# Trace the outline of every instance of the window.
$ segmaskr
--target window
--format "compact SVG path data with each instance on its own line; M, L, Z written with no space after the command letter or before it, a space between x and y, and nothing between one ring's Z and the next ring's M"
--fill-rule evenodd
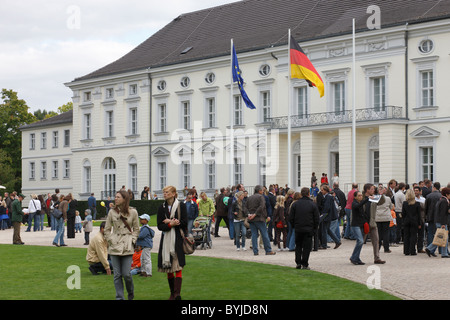
M90 102L91 100L91 93L89 90L88 92L84 92L83 97L83 101L86 102Z
M191 179L190 181L191 173L191 165L189 162L185 161L184 160L181 164L182 176L182 186L191 186Z
M216 127L216 113L215 98L207 98L206 101L207 111L206 109L207 119L207 127L211 128Z
M371 84L372 102L372 106L375 110L376 111L384 111L385 109L386 102L385 101L385 77L380 77L376 78L371 78Z
M70 130L64 130L64 147L69 147L70 145Z
M297 114L300 118L304 118L308 115L308 111L307 92L307 88L305 87L298 87L297 89L296 87L297 95Z
M236 185L240 183L243 183L242 176L242 162L240 158L234 158L234 185Z
M136 191L138 190L138 185L137 180L138 176L137 169L137 161L134 157L130 159L129 164L129 177L130 177L129 181L130 189L135 192Z
M167 128L166 123L167 119L166 118L166 104L160 104L159 106L158 104L159 114L159 132L167 132Z
M158 162L158 185L160 190L161 190L166 186L167 170L167 166L166 162Z
M35 148L35 135L36 134L32 133L30 135L30 143L29 148L30 150L34 150Z
M183 101L181 102L182 110L182 128L188 130L192 129L191 128L190 117L191 119L190 102L191 101Z
M52 161L52 179L57 179L58 177L58 161Z
M41 164L41 179L47 179L47 163L46 161L42 161Z
M114 112L112 111L107 111L106 114L106 130L105 135L107 138L111 138L114 137Z
M209 161L206 163L207 171L206 169L207 175L207 181L206 186L207 184L207 189L215 189L216 187L216 165L214 161Z
M262 112L262 122L268 122L270 117L271 117L271 106L270 95L270 91L263 91L261 92Z
M30 180L34 180L35 178L35 162L30 162L29 165L29 178Z
M374 184L378 184L380 181L380 163L379 150L373 150L371 156L373 172L372 171L373 177L373 182Z
M138 91L138 89L137 84L133 84L129 86L129 95L137 95Z
M423 180L428 179L432 181L434 181L434 164L433 147L421 147L420 150L420 157L421 175L421 179Z
M138 133L138 127L137 108L131 108L129 112L130 112L130 134L133 135L137 135Z
M211 72L209 72L205 77L205 82L208 84L213 84L215 80L215 74Z
M116 190L116 164L113 158L106 158L104 162L104 168L103 172L104 176L103 183L104 181L104 188L103 195L105 198L109 196L110 197L114 197Z
M59 135L58 131L53 131L52 148L58 148L59 140Z
M429 53L433 51L434 45L433 41L429 39L424 39L426 40L421 41L418 48L421 53L425 54Z
M234 119L233 124L236 125L243 125L243 116L242 103L242 99L240 95L236 95L232 98L234 98Z
M114 97L114 89L112 88L107 88L106 91L106 99L113 99Z
M333 90L333 110L336 114L337 115L344 111L345 109L345 82L341 81L343 82L336 82L332 84Z
M165 91L165 90L167 86L166 81L164 80L160 80L157 85L157 89L162 92Z
M431 70L425 70L427 71L423 71L420 73L421 81L421 97L422 105L423 107L427 107L434 106L434 90L433 71Z
M271 70L270 66L266 64L265 64L261 66L259 70L259 74L263 77L265 77L269 75Z
M88 140L91 139L91 114L89 113L85 114L84 115L84 139Z
M46 149L47 147L47 137L46 132L42 132L41 135L41 149Z
M184 77L180 80L180 84L182 88L188 88L190 84L190 80L189 77Z
M64 160L63 163L63 178L70 178L70 160Z
M89 161L87 159L83 164L83 182L84 180L83 187L83 192L86 193L91 193L91 165Z

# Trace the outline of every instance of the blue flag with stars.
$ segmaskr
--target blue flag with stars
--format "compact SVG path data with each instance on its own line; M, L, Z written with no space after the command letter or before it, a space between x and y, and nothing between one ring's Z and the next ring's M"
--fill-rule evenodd
M243 87L244 81L241 75L241 72L239 66L235 49L235 48L233 44L232 67L233 82L237 82L243 100L247 107L251 109L256 109L256 108L247 95Z

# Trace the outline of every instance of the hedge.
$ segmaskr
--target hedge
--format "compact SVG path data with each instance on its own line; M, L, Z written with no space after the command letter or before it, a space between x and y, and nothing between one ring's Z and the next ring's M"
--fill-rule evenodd
M135 208L140 216L145 213L151 216L156 215L159 207L165 200L130 200L130 206ZM88 208L87 200L77 200L77 209L80 213L81 218L84 219L85 217L84 211ZM106 207L102 207L100 203L104 200L97 200L96 203L97 215L96 219L98 220L106 216Z

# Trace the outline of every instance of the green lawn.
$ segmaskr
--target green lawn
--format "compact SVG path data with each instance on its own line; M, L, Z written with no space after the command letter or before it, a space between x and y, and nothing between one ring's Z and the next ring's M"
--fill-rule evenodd
M187 256L187 264L183 272L182 298L192 300L317 300L321 299L334 300L390 300L398 298L378 290L370 290L366 286L336 277L308 270L297 270L293 268L223 259L199 257L195 256ZM114 300L115 292L112 276L101 275L93 276L89 271L85 259L86 249L29 246L0 245L0 267L2 271L0 279L0 300ZM152 253L153 277L149 278L134 277L135 300L167 300L169 292L166 275L156 271L157 267L157 253ZM73 265L80 267L80 289L69 289L66 282L74 273L67 273L68 267Z

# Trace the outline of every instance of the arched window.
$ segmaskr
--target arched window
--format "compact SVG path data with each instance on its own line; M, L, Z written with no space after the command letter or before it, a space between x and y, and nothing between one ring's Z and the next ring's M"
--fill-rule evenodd
M105 198L109 197L113 198L115 196L116 188L116 163L114 159L112 158L106 158L103 163L103 172L104 180L103 178L104 186L102 196Z

